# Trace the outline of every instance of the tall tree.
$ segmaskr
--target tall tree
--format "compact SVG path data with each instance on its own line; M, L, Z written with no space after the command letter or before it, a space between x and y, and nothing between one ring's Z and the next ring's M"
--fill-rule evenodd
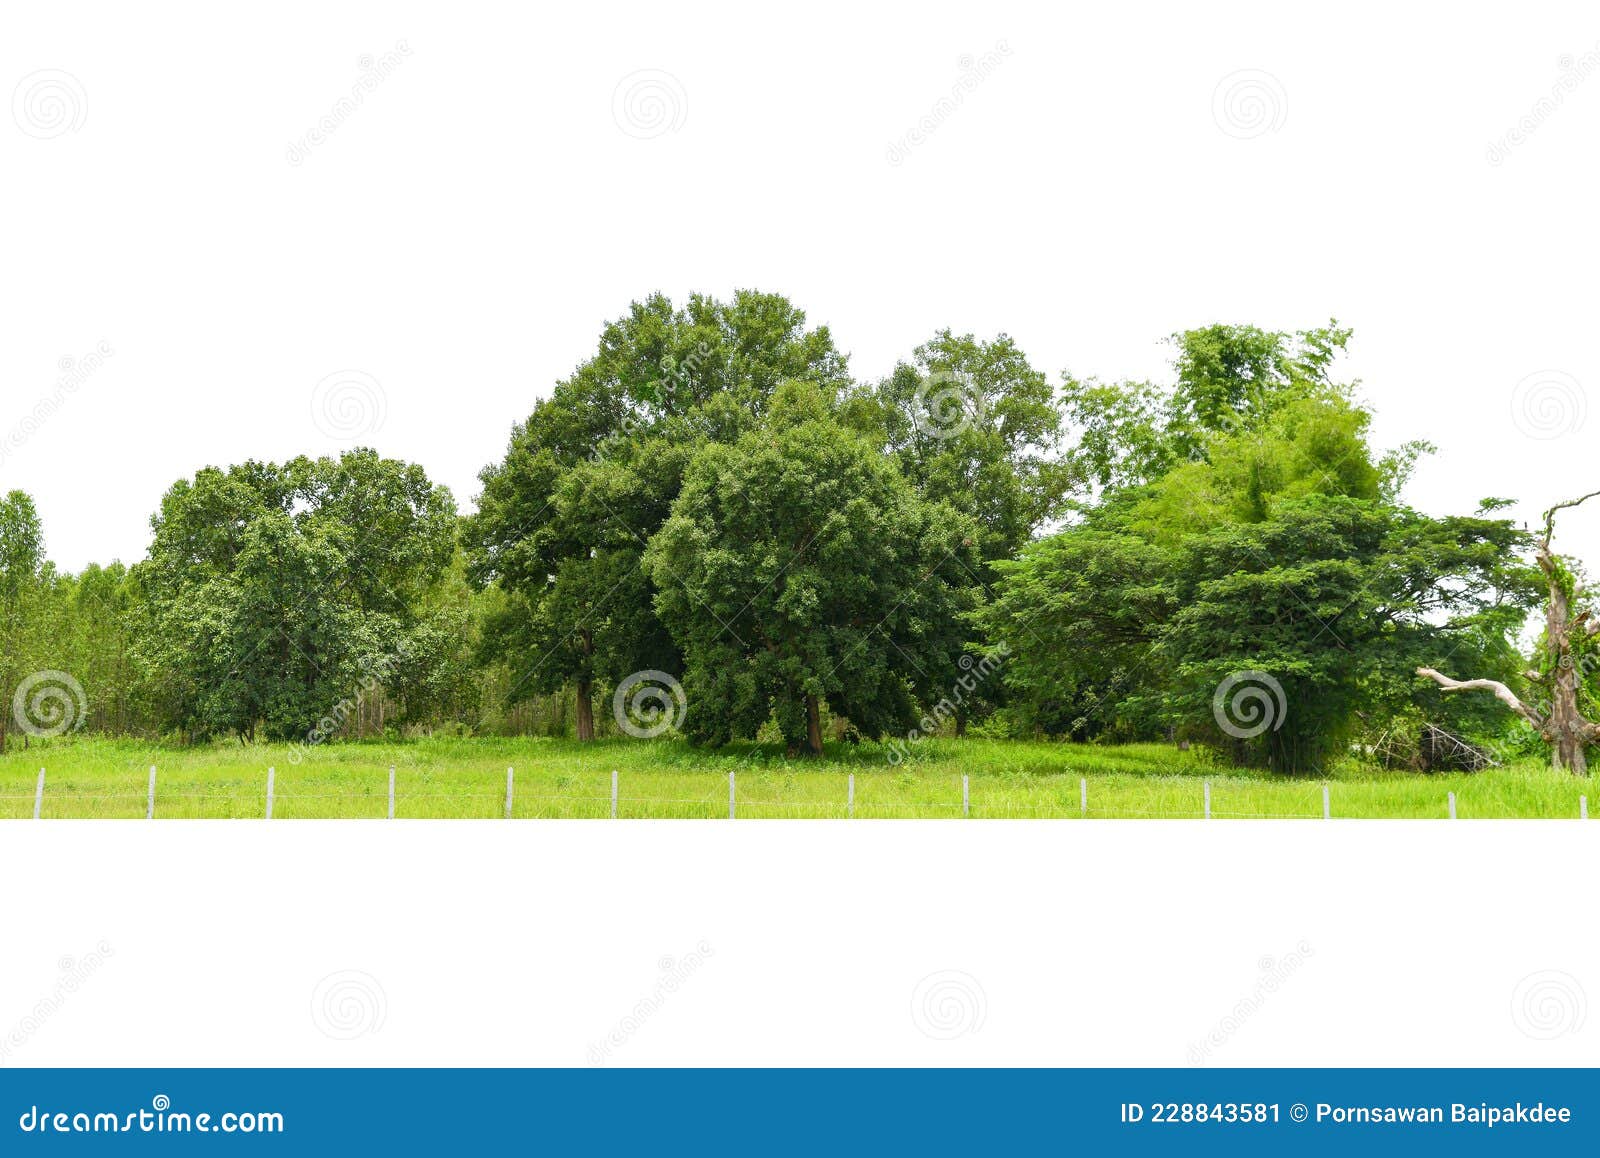
M31 613L45 577L44 548L42 526L32 498L21 490L13 490L0 500L0 694L0 753L5 752L12 713L12 696L27 672L34 633Z
M921 499L876 442L839 422L824 392L809 383L790 383L778 391L764 424L732 444L706 443L690 463L670 517L651 542L645 558L658 588L656 608L686 654L689 698L685 729L693 740L714 744L751 734L773 718L792 753L822 751L821 704L872 736L912 726L919 683L954 666L965 636L959 618L971 586L962 569L974 566L974 523L945 505Z
M605 326L595 355L559 384L514 431L504 459L483 470L478 510L463 527L473 577L479 584L498 582L510 596L486 635L485 655L511 661L518 673L510 688L513 699L573 687L577 736L584 741L595 737L593 702L596 686L647 667L676 673L683 662L654 609L656 586L640 562L647 542L666 518L692 447L703 440L730 442L759 422L779 381L806 379L833 396L848 382L846 362L825 327L807 329L805 314L779 295L742 291L726 302L695 294L679 309L659 293L632 305L627 315Z

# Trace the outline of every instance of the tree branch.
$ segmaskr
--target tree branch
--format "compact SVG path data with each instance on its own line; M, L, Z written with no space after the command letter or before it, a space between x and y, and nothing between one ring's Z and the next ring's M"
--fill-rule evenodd
M1496 697L1535 727L1542 730L1544 726L1544 720L1536 710L1522 701L1504 683L1486 679L1459 681L1450 678L1431 668L1419 667L1416 674L1432 679L1446 692L1477 690L1491 691Z

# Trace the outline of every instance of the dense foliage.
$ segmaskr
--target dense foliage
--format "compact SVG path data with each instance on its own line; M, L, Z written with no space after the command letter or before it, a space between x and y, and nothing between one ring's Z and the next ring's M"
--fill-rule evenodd
M1048 380L1013 341L939 331L880 381L857 381L829 332L780 295L741 291L730 300L647 298L603 329L596 351L519 422L469 516L421 468L360 448L337 458L205 468L162 498L147 559L61 575L49 564L34 503L18 491L0 500L0 683L13 690L42 670L82 686L72 727L149 737L275 739L304 744L411 729L600 734L629 721L595 706L643 673L682 694L670 724L705 746L760 735L815 754L827 735L907 741L977 725L991 735L1196 741L1281 772L1313 771L1346 750L1432 722L1481 740L1501 736L1507 721L1485 700L1437 697L1413 670L1448 663L1512 684L1522 678L1517 638L1539 593L1526 539L1488 500L1474 513L1438 518L1407 506L1402 489L1425 443L1383 451L1369 443L1370 413L1336 371L1351 334L1335 325L1291 334L1221 324L1174 335L1171 383ZM1257 682L1243 727L1230 696L1242 683Z

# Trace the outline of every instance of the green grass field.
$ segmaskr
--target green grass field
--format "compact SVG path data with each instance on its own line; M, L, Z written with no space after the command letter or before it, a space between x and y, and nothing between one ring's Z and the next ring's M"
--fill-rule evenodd
M779 750L746 743L715 752L695 750L678 741L613 740L584 745L563 740L482 738L331 744L310 750L294 765L289 746L223 744L194 748L156 748L130 741L73 740L14 749L0 760L0 819L32 818L38 769L46 769L41 818L144 818L149 766L157 767L156 818L260 818L265 816L267 768L276 767L274 819L386 818L389 771L396 768L396 817L485 819L505 816L506 770L514 767L513 818L608 818L612 770L619 772L619 818L728 818L729 772L735 773L738 818L845 818L849 775L855 774L854 818L961 818L963 774L968 775L971 818L1200 818L1209 781L1213 818L1322 818L1322 785L1329 787L1333 818L1446 818L1448 792L1456 793L1458 818L1575 818L1591 784L1532 761L1478 774L1425 775L1347 766L1325 779L1288 779L1215 764L1205 753L1156 744L1101 746L969 739L924 741L897 767L879 745L829 745L825 760L790 761ZM1088 780L1088 814L1080 809L1080 781Z

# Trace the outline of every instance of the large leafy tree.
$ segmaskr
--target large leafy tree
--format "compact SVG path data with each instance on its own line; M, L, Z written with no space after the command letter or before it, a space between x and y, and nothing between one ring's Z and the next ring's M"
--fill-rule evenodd
M475 581L499 583L509 597L486 633L486 656L509 660L517 673L510 687L512 699L573 687L577 736L586 740L595 736L593 702L596 686L644 668L678 672L682 662L671 636L656 617L652 576L640 565L645 545L665 520L693 446L704 441L733 441L759 422L779 381L809 380L831 396L847 383L847 365L825 327L807 329L805 315L781 296L743 290L726 302L695 294L680 309L659 293L632 305L628 314L604 327L596 354L556 387L513 432L504 460L485 469L477 513L466 521L464 536Z
M965 641L959 618L970 588L962 569L973 566L974 523L948 506L921 498L875 441L838 421L824 392L812 384L793 383L780 390L763 424L732 444L706 443L690 463L670 517L651 542L645 558L657 585L656 608L686 654L689 701L684 730L694 740L713 744L752 734L773 718L792 752L821 753L821 704L872 736L912 726L917 699L936 694L936 675L952 669Z
M1395 500L1412 454L1376 456L1367 441L1368 416L1328 374L1328 353L1343 346L1342 330L1271 336L1244 327L1214 328L1180 336L1179 385L1163 400L1154 391L1128 391L1119 418L1077 448L1079 471L1100 490L1072 527L997 565L1005 578L983 621L1016 652L1006 672L1024 723L1052 732L1145 735L1164 727L1211 740L1288 772L1316 767L1340 746L1361 713L1391 710L1414 699L1403 680L1418 658L1465 648L1498 670L1515 659L1509 641L1529 597L1526 571L1506 562L1519 533L1486 510L1473 517L1431 520ZM1245 673L1265 673L1266 727L1230 726L1217 694ZM1129 422L1142 432L1131 457L1107 453Z
M139 643L146 662L161 684L165 721L192 736L233 733L251 737L260 726L272 739L304 739L335 706L372 682L384 682L423 646L416 607L450 564L457 516L448 490L431 484L422 468L355 449L336 460L298 458L282 465L252 462L224 470L209 467L170 489L153 521L154 537L149 557L139 568L149 604Z

